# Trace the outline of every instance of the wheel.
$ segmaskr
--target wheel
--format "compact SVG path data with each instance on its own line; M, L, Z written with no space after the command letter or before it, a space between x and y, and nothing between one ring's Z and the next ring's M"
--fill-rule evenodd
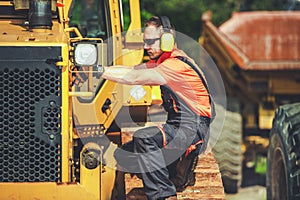
M237 193L239 188L241 184L242 176L242 159L243 161L241 145L242 147L242 118L240 112L239 106L239 102L235 99L231 99L227 101L229 105L227 107L226 116L223 129L221 134L212 150L213 150L214 154L219 165L220 172L221 172L224 189L226 193Z
M300 133L299 129L300 125L300 103L295 104L291 104L282 106L277 109L275 117L273 123L273 127L270 132L270 141L268 150L266 183L267 185L267 200L279 200L283 199L290 200L295 200L300 198L300 182L299 184L300 176L300 168L299 164L300 154Z

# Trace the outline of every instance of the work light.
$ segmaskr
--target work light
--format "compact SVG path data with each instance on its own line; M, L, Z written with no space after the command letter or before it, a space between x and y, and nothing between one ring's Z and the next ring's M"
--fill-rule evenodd
M92 66L97 64L97 54L98 56L97 48L96 44L92 43L79 43L75 44L75 54L74 52L75 59L75 64L77 65Z

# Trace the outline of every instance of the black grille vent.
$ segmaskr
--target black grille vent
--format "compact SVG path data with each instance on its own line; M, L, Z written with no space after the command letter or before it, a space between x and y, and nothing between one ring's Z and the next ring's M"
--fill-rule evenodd
M61 130L61 73L56 66L47 64L41 61L33 61L29 62L15 61L5 62L0 63L0 109L1 113L0 122L0 182L59 182L61 179L61 138L60 134Z

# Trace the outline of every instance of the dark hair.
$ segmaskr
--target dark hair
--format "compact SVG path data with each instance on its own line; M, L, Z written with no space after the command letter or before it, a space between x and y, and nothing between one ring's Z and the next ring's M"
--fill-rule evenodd
M159 17L157 16L152 16L152 17L145 21L145 25L143 26L147 27L151 25L153 25L157 27L163 26L162 25L162 23Z
M162 26L162 23L160 17L156 16L152 16L152 17L145 21L144 26L147 27L151 25L155 25L153 26L158 27ZM171 26L172 33L175 37L175 26L174 28L173 24L170 24Z

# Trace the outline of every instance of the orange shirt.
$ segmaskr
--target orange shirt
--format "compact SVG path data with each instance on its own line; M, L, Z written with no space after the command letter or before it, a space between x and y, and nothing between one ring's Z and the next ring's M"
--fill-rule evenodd
M203 116L211 117L211 109L208 92L205 87L197 73L193 70L191 66L180 60L174 57L178 56L187 57L195 66L197 66L192 59L189 58L186 54L176 48L174 51L162 54L157 60L152 60L146 63L148 68L155 68L165 79L167 83L166 84L178 97L184 101L186 105L190 107L190 109L198 115ZM203 74L200 68L197 69Z

